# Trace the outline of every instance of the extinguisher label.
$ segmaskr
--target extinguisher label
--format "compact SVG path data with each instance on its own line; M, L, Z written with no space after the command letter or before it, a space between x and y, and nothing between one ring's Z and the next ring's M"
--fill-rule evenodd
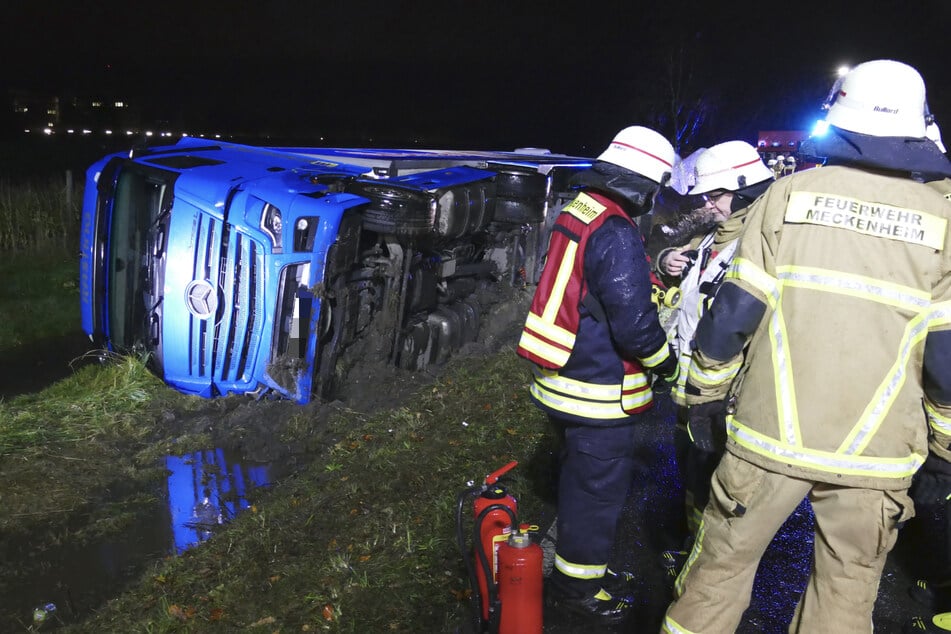
M498 555L499 545L504 542L506 542L511 531L511 528L505 528L501 534L494 535L492 538L492 563L493 579L497 579L498 571Z

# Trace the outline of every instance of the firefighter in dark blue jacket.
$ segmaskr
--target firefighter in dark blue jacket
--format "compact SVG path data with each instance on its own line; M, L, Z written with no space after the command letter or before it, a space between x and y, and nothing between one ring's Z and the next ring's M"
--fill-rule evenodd
M678 366L651 299L649 267L640 233L632 218L650 211L655 197L670 177L676 152L663 136L642 126L623 128L590 169L574 177L579 195L562 209L553 230L546 261L519 344L518 353L534 363L531 398L544 411L565 439L558 483L557 545L554 569L549 580L549 597L559 606L603 623L621 623L633 605L629 590L634 574L607 568L619 517L636 468L635 426L641 413L652 407L651 374L672 378Z

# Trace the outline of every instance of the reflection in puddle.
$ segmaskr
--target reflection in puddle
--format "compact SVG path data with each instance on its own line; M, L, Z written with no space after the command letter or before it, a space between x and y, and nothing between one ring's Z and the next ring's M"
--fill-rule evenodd
M10 624L20 624L27 631L42 607L43 630L75 621L85 616L134 582L149 564L170 554L177 555L206 539L250 505L247 498L255 489L272 483L271 476L280 477L270 464L245 462L239 455L217 449L164 458L168 474L167 482L152 483L146 492L155 495L153 503L138 507L121 531L93 539L65 540L55 545L33 543L30 537L13 542L0 536L0 598L0 633ZM99 506L104 510L114 507L129 509L130 492L124 488L118 499L102 499Z
M230 520L239 512L251 506L245 496L251 488L269 485L269 467L265 465L251 465L228 459L222 449L215 449L166 458L166 467L169 471L168 482L168 501L171 518L171 527L174 550L179 554L188 548L210 537L220 525Z

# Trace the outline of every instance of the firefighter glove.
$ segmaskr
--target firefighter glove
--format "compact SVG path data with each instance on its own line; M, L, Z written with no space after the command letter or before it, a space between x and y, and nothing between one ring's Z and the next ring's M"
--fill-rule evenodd
M925 507L937 507L948 503L951 498L951 464L930 453L924 464L916 475L910 492L915 504Z
M725 419L726 415L726 404L724 400L716 400L688 407L688 432L695 447L701 451L708 452L721 451L725 445L726 435Z
M665 361L651 369L653 373L662 378L668 383L672 383L676 381L679 374L679 365L677 356L673 349L668 346L669 355Z

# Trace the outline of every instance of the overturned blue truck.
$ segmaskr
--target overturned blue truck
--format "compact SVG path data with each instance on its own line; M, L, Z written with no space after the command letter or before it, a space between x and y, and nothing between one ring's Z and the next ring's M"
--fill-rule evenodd
M88 168L82 213L80 276L82 328L98 348L146 355L153 371L176 390L205 397L243 393L256 398L285 398L301 403L332 398L346 377L351 356L370 357L412 371L443 363L460 346L476 337L484 311L479 295L536 283L556 207L568 197L570 175L589 166L591 160L535 150L509 152L261 147L186 137L171 145L142 147L104 157Z

